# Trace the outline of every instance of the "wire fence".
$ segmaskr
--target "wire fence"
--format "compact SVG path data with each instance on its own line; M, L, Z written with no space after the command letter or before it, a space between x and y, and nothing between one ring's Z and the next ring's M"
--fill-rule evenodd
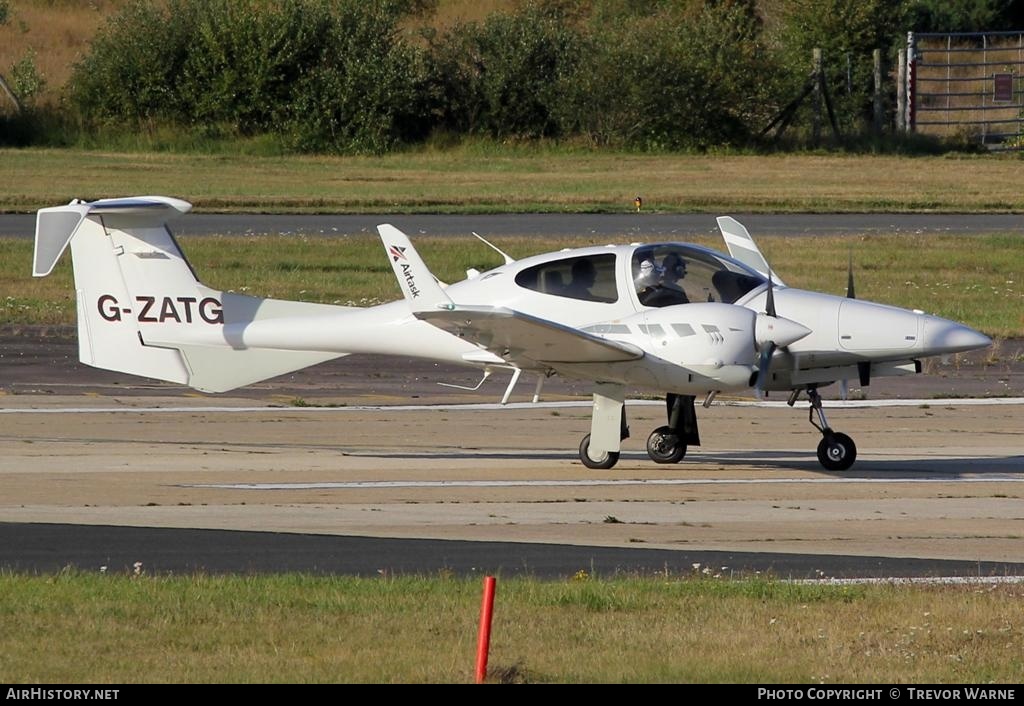
M986 33L908 33L907 60L908 129L919 133L978 142L994 150L1023 149L1022 127L1024 123L1024 97L1022 79L1024 68L1024 32L990 32Z

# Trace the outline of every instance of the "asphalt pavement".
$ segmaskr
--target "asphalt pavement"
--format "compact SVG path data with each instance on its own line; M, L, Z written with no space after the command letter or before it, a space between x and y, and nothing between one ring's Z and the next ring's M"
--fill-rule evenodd
M701 234L717 234L715 215L733 215L755 236L788 235L937 234L1024 233L1024 216L1013 214L662 214L655 213L589 214L397 215L391 214L337 215L212 214L188 214L174 223L172 229L178 235L302 234L308 236L339 236L376 233L377 224L390 223L413 236L480 234L486 236L561 236L584 235L605 236L616 239L673 240ZM34 236L34 214L0 214L0 236Z
M758 574L788 579L855 578L987 577L1024 575L1024 564L862 556L729 552L600 547L529 543L379 538L287 533L29 523L0 523L0 570L48 574L70 567L85 571L132 572L137 561L147 573L243 573L255 574L293 572L358 576L455 574L462 576L485 575L567 578L581 570L595 576L638 575L689 575L707 566L713 573L736 576Z

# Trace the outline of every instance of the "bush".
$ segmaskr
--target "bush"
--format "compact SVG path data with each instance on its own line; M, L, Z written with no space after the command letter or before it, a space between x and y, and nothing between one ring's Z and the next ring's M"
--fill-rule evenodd
M291 100L285 104L286 140L300 150L380 153L400 143L420 139L428 133L433 122L426 101L426 63L423 51L399 40L396 27L404 12L404 6L384 3L363 3L356 1L342 5L324 29L323 42L317 59L306 67L304 74L295 81Z
M99 31L92 43L90 52L75 66L70 83L70 97L73 104L87 120L104 123L125 123L134 128L149 120L158 119L168 120L187 119L188 112L179 94L179 85L187 57L190 38L194 35L195 16L188 0L170 0L165 7L138 0L129 3Z
M670 7L642 16L619 17L615 22L602 21L591 26L581 60L560 84L557 112L563 132L582 134L598 145L612 144L644 149L704 148L719 144L738 144L747 141L774 106L767 78L773 71L760 37L760 23L751 6L741 3L720 3L693 9Z
M271 3L254 0L171 0L161 5L138 1L130 3L95 39L90 54L75 67L71 100L87 121L100 124L126 123L134 129L156 124L231 126L241 136L275 131L300 149L343 151L381 151L412 135L425 134L426 130L416 119L422 113L418 99L423 63L420 54L397 39L397 24L414 2L363 3L356 0L277 0Z
M35 98L42 90L46 82L42 75L39 71L35 61L36 57L35 51L30 48L22 59L15 63L11 68L9 81L11 88L21 103L23 107L31 106Z
M71 102L85 126L103 134L180 130L207 139L272 135L274 144L305 151L377 153L436 134L485 136L501 140L582 137L594 145L651 150L697 149L748 144L781 108L799 94L810 75L812 47L822 48L829 87L844 134L859 133L871 113L873 49L891 49L914 6L936 12L946 6L938 0L772 0L649 0L523 0L481 22L458 24L443 34L424 30L425 42L405 39L412 17L435 8L436 0L131 0L99 33L71 79ZM756 9L762 5L772 9L772 34L767 37ZM985 0L984 6L1010 12L1007 0ZM795 123L807 122L808 100ZM25 70L23 83L30 91L33 75ZM8 2L0 0L0 19Z
M560 123L552 116L560 97L558 87L562 76L572 72L581 52L580 35L566 6L556 2L529 2L512 14L493 14L483 23L458 24L441 38L432 37L430 70L440 125L445 129L462 133L485 134L498 138L532 138L557 136Z

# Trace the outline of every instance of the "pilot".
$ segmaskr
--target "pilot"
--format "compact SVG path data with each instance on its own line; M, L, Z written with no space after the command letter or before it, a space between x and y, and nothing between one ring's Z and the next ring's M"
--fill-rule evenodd
M690 302L684 290L682 282L687 273L685 259L675 252L671 252L664 257L662 262L663 278L662 283L664 288L669 291L673 304L683 304Z
M572 279L565 291L565 295L571 297L581 299L591 299L592 295L590 290L596 281L596 270L594 264L587 258L579 258L573 264L571 270Z

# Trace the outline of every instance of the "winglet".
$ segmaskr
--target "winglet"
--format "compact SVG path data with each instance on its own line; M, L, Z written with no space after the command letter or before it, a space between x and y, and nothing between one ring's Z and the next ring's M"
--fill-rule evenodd
M192 205L182 200L160 196L141 196L115 199L105 199L89 202L74 200L65 206L40 209L37 213L33 262L33 276L42 277L50 274L83 220L90 215L102 216L107 224L118 227L128 221L137 226L159 226L188 212Z
M74 202L68 206L40 209L37 213L33 262L33 277L43 277L49 275L60 258L78 227L89 211L89 206Z
M770 278L779 286L785 286L784 282L771 268L744 226L733 218L727 216L717 218L717 222L731 256L765 276Z
M377 229L403 294L410 303L414 312L454 308L454 304L441 288L406 235L390 224L381 224Z

